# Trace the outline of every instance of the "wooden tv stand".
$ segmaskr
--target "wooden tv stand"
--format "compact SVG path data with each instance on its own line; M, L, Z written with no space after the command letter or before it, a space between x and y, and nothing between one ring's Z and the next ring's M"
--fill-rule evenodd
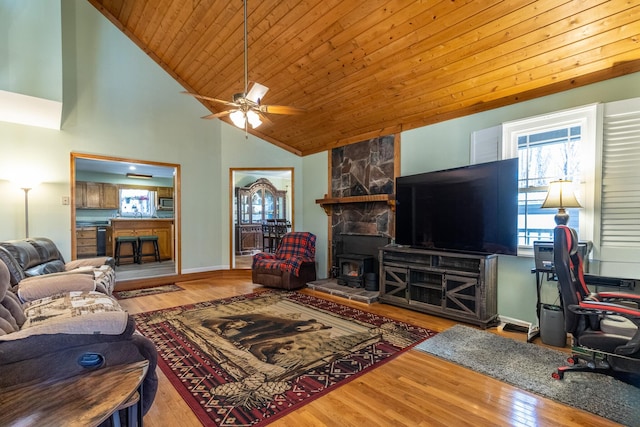
M427 313L477 325L486 328L498 324L497 303L497 255L475 254L449 251L427 250L405 247L389 246L380 249L379 255L380 267L380 301Z

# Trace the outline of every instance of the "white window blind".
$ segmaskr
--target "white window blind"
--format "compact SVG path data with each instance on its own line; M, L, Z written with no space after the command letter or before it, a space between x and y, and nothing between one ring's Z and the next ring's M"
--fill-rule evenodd
M470 164L476 164L494 161L501 159L500 151L502 144L502 125L497 126L472 132L470 146Z
M603 259L610 258L623 261L622 257L637 262L640 249L640 97L606 104L604 108L602 161L600 237Z

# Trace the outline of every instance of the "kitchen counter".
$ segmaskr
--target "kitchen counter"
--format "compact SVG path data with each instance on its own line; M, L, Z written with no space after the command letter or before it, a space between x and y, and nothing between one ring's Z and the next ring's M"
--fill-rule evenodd
M109 221L76 221L76 228L86 227L107 226L109 225Z
M110 234L107 239L107 244L110 249L111 254L115 254L115 241L118 236L133 236L154 235L158 236L158 243L161 260L174 260L174 218L112 218L110 221Z
M144 222L148 221L153 222L168 222L173 223L174 219L175 218L145 218L123 217L120 217L116 218L111 218L110 221L111 225L114 225L114 223L127 222Z

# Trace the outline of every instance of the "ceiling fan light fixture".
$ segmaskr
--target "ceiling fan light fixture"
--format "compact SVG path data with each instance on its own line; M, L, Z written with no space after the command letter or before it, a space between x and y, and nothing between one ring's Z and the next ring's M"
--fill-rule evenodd
M244 129L246 135L249 125L254 129L260 126L264 121L269 125L271 122L266 114L299 114L305 112L304 109L279 105L267 105L262 103L262 99L269 90L269 88L255 81L249 89L248 70L247 0L243 0L244 46L244 91L233 94L233 103L219 99L187 92L183 92L197 98L225 105L228 107L216 113L207 115L202 117L204 119L210 119L228 116L234 125L239 128Z
M239 110L238 110L231 112L229 116L234 125L238 127L239 128L244 129L245 125L245 116L243 112Z
M251 126L254 129L261 125L262 123L259 116L256 112L252 110L248 110L246 113L240 110L237 110L232 112L229 116L234 125L239 128L244 129L248 121Z
M262 123L259 116L255 111L251 110L250 110L246 112L247 119L252 128L254 129L261 125Z

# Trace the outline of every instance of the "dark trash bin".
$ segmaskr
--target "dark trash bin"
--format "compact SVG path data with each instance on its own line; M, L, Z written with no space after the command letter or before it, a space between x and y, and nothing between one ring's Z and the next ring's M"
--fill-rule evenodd
M562 307L555 305L543 304L542 307L540 321L540 336L543 343L558 347L566 347L567 335L564 326L564 315Z

